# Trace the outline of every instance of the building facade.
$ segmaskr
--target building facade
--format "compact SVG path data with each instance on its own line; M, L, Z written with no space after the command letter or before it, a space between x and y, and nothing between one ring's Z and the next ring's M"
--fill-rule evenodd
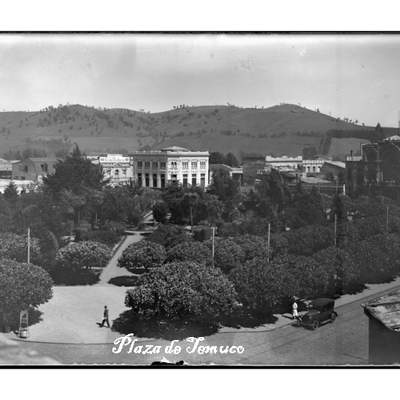
M134 180L133 163L131 157L120 154L102 154L98 155L90 155L86 157L95 164L99 164L102 166L105 179L107 179L110 185L129 184Z
M12 164L10 161L0 158L0 179L11 179L12 177Z
M327 160L319 158L317 159L305 159L302 161L302 165L303 171L306 177L307 176L317 174L319 174L323 165Z
M369 362L376 365L400 363L400 290L397 290L370 301L363 305L365 314L369 317Z
M140 186L154 188L164 188L170 183L178 183L184 186L196 186L207 187L209 184L209 151L191 151L183 147L172 146L161 150L139 151L132 153L134 181Z
M12 180L27 180L36 182L40 182L42 179L44 177L55 172L55 168L54 167L58 160L55 158L42 157L44 158L28 158L24 160L12 163Z
M265 163L267 168L271 168L280 171L293 171L302 169L303 160L302 156L285 156L275 157L268 154L265 158Z

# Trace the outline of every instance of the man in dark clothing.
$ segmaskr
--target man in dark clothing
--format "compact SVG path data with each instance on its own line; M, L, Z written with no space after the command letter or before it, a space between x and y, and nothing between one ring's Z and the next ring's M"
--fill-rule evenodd
M103 318L102 323L98 326L103 327L106 322L108 328L110 327L109 320L109 312L107 306L104 307Z

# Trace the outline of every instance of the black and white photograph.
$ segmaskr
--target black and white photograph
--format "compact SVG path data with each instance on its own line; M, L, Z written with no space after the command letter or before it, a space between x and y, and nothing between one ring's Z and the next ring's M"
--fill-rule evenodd
M400 359L400 33L297 32L1 32L0 41L0 366L256 367L360 367L397 366Z

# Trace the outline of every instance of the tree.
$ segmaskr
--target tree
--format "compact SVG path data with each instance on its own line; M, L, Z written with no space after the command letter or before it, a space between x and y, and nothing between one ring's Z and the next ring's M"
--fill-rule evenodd
M225 157L225 163L230 166L233 167L239 167L239 162L235 155L233 153L229 152Z
M225 157L222 153L218 152L212 152L210 153L209 162L211 164L225 164Z
M192 239L187 232L186 232L184 228L178 225L167 224L167 225L162 224L154 231L152 233L146 240L157 243L168 249L180 243L193 240Z
M293 229L298 228L302 226L314 224L321 225L326 222L326 217L323 208L321 195L314 186L310 192L308 192L303 190L301 185L299 185L296 190L290 203L290 205L285 211L286 225Z
M44 190L52 196L55 201L64 202L72 205L74 224L78 226L82 217L87 213L87 219L91 220L95 211L93 208L94 203L93 200L95 196L99 197L102 189L106 182L104 179L101 165L94 164L88 159L81 154L78 146L75 147L71 154L62 161L60 160L55 166L55 173L43 178Z
M241 247L234 242L233 240L224 238L215 238L214 257L214 263L215 267L222 269L223 272L228 273L232 269L244 262L245 258L245 254ZM203 242L208 245L211 250L212 247L212 240L207 240L209 241Z
M10 205L15 206L16 201L17 203L18 195L17 188L13 181L10 181L9 185L5 188L3 196L4 196L4 198Z
M326 271L331 271L331 275L334 276L335 285L335 292L339 294L353 293L359 290L363 287L361 280L360 271L350 255L347 251L331 246L316 253L312 256L321 268Z
M167 251L167 262L192 261L201 264L211 264L211 253L209 247L201 242L195 241L188 241L176 245Z
M94 283L98 278L100 270L106 266L111 256L111 252L109 247L100 243L89 241L80 241L82 242L71 243L66 246L59 249L56 256L56 269L53 273L55 278L60 282L72 284L87 283Z
M18 235L13 233L0 233L0 258L5 258L14 260L20 262L27 262L28 245L27 236ZM40 263L41 259L41 255L39 243L38 239L32 237L30 247L30 255L32 263Z
M153 216L156 221L161 223L163 224L167 222L167 217L169 210L167 204L163 201L158 201L154 204L153 209Z
M309 256L318 251L333 245L334 241L333 227L329 226L324 226L312 225L289 231L282 234L286 240L288 253L298 255L305 255Z
M134 289L128 290L125 302L126 306L145 319L152 318L159 320L174 321L184 321L188 323L198 323L209 326L215 326L223 321L225 317L230 315L234 311L236 300L236 292L231 282L217 269L192 262L178 262L165 264L160 268L153 270L141 277L141 285Z
M239 302L242 303L246 311L252 315L258 317L267 316L271 316L280 302L283 294L279 285L279 280L275 271L270 264L267 264L265 259L254 258L246 263L238 266L231 270L229 274L229 278L233 283L238 295Z
M3 326L7 327L10 320L15 319L20 311L26 309L31 306L35 307L48 301L52 296L52 280L47 272L38 266L31 264L22 263L12 260L0 258L0 311L3 321Z
M247 235L241 235L230 238L238 245L239 245L244 253L244 257L245 261L251 260L253 258L258 257L263 258L261 257L267 258L267 241L265 237L258 236L254 235L250 235L246 234Z
M130 245L124 250L118 261L118 267L125 268L129 271L135 272L137 270L143 269L147 270L150 268L160 267L164 262L166 258L166 252L163 246L154 242L143 240Z

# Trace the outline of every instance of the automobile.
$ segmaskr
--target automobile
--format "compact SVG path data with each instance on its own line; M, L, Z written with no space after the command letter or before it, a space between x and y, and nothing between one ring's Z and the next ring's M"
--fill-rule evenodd
M329 298L317 298L319 299L312 300L309 306L309 310L301 317L299 321L301 325L308 328L315 329L321 325L325 323L334 321L338 315L334 309L335 301Z

